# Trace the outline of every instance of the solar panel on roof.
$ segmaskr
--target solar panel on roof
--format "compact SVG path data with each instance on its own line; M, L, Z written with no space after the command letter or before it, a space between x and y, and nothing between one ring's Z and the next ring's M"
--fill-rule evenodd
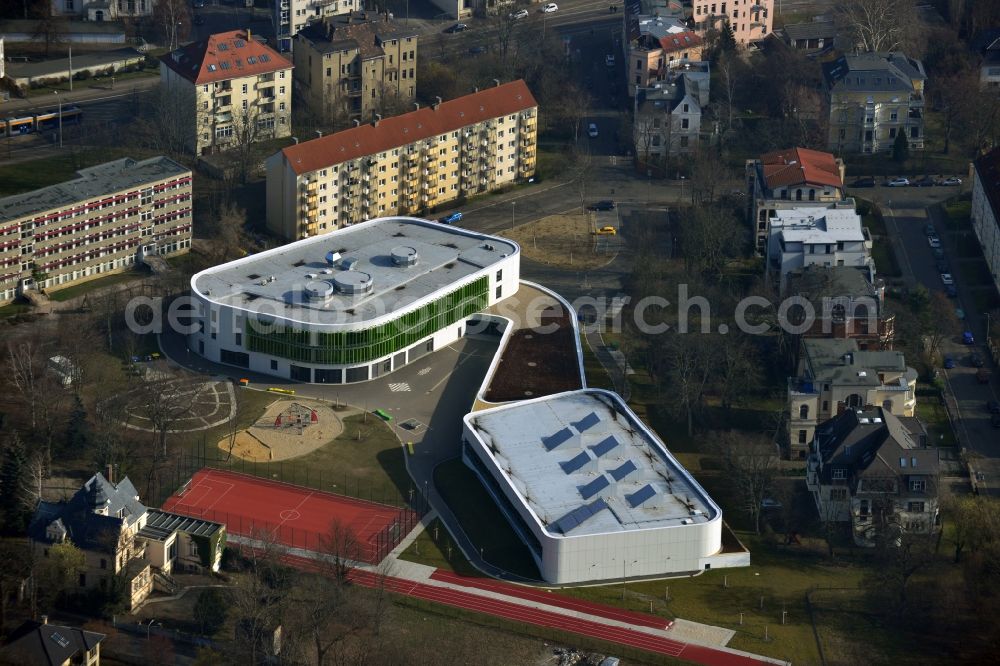
M595 412L591 412L585 417L577 422L573 423L574 426L578 431L583 432L598 424L601 420L599 415Z
M589 499L605 488L611 485L606 476L602 474L594 480L583 486L578 487L578 490L584 499Z
M577 507L566 514L555 522L552 527L565 535L594 515L605 509L609 508L603 497L591 503Z
M633 472L637 470L636 464L630 459L617 468L609 472L612 477L617 481L620 481Z
M592 446L591 448L598 457L601 457L615 448L619 445L619 441L612 435L607 437L596 445Z
M571 438L574 433L570 428L566 427L549 437L542 440L546 450L551 451L553 450Z
M590 461L590 457L585 450L568 461L559 462L560 466L566 474L571 474L577 471Z
M656 490L651 485L647 484L631 495L626 495L626 499L632 508L637 508L646 501L656 495Z
M61 648L65 648L70 645L70 641L58 632L53 631L50 635L51 639L57 643Z

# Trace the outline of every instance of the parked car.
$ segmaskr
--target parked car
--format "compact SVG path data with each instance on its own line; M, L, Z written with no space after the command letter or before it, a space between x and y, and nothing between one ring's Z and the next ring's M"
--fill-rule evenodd
M617 235L617 229L612 226L604 226L593 232L597 235Z
M956 308L955 312L956 316L959 320L964 321L965 319L965 314L964 309L960 308Z
M875 178L871 177L863 177L857 179L850 184L850 187L857 188L868 188L875 187L876 183Z
M589 123L587 132L590 138L598 138L598 129L596 123Z
M886 181L885 186L888 187L902 187L909 186L910 182L907 178L903 177L899 177Z
M962 338L963 344L967 345L971 345L975 344L975 340L973 335L971 331L964 331Z
M948 177L939 181L938 185L945 186L957 186L962 184L961 178L957 177Z
M941 280L944 285L953 285L954 281L952 275L949 273L943 273L939 275Z
M935 179L929 176L925 176L916 180L912 184L917 187L930 187L935 185L936 183Z
M944 358L944 369L952 369L955 367L955 363L954 358L947 354Z
M541 7L541 13L553 13L559 10L557 3L547 3Z
M452 34L462 32L468 29L469 25L462 23L456 23L445 30L446 33Z
M929 236L927 240L931 248L941 248L941 243L940 238L936 236Z
M439 222L445 224L453 224L458 222L463 219L463 214L457 211L438 219Z
M994 414L1000 414L1000 401L991 400L986 403L986 408L989 413Z
M529 16L529 12L523 8L513 12L509 15L511 19L516 20L527 18Z
M936 229L933 224L927 224L925 227L925 235L930 236L937 236Z
M977 353L973 352L970 356L970 365L977 368L984 368L984 362L981 356Z
M763 510L774 509L779 509L783 506L781 502L775 499L771 498L764 498L761 503L761 507Z
M610 211L615 209L615 205L614 201L610 200L601 200L590 205L587 209L594 211Z
M605 60L606 66L610 67L614 67L615 63L615 59L614 55L610 54L607 54Z

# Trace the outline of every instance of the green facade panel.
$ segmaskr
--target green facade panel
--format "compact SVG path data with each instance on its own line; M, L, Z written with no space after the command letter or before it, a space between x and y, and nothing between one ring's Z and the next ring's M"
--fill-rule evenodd
M363 330L328 333L314 333L307 330L272 324L260 325L253 319L247 319L247 343L249 351L263 353L300 362L329 365L348 365L366 363L400 351L444 328L486 308L489 302L489 277L483 276L475 281L457 289L418 309L403 315L390 322Z

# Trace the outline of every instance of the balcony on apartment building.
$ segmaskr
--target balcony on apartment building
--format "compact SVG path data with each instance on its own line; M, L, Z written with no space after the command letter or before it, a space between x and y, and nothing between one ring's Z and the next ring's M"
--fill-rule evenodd
M813 380L794 377L788 377L788 392L789 396L808 397L820 395L820 391L817 384Z

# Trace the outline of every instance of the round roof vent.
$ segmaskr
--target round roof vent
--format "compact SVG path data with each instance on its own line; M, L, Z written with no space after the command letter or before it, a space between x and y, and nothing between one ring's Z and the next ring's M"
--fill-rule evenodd
M304 289L305 296L308 301L317 302L325 301L333 295L333 286L327 282L323 281L310 281L305 284Z
M373 280L371 275L361 271L347 270L336 274L333 278L334 284L339 292L349 295L369 293L373 288Z
M411 266L416 264L418 259L418 255L415 248L408 246L397 246L391 249L391 257L394 264L398 266Z

